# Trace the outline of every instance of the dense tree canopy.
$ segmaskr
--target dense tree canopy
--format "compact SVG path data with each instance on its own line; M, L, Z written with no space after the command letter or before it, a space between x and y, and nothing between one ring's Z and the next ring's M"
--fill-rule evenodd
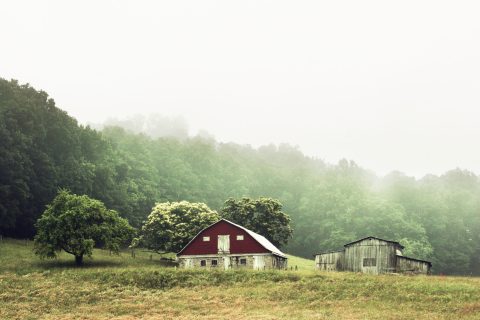
M55 258L58 252L62 250L75 256L76 265L82 265L84 256L91 256L94 246L103 247L115 252L119 251L121 245L126 243L133 236L134 230L129 224L127 220L119 217L117 212L106 209L103 203L85 196L78 196L63 190L59 192L36 223L37 233L35 237L35 253L43 258Z
M275 246L279 247L286 244L291 237L293 231L290 225L290 217L282 211L283 205L277 200L266 198L252 199L244 197L238 200L231 198L226 201L222 209L222 216L228 220L234 222L262 235L272 242Z
M192 203L185 201L173 202L159 203L155 205L142 228L141 235L139 241L142 246L160 252L178 252L200 231L210 225L219 220L219 216L217 212L212 210L203 203Z
M116 210L135 227L140 227L156 202L175 202L184 200L205 203L214 210L221 210L226 199L269 197L280 200L291 219L293 234L284 251L310 258L313 252L336 249L345 243L367 235L379 236L402 242L407 248L407 253L421 258L432 259L434 272L457 274L480 274L480 178L471 172L455 169L440 176L428 175L419 180L395 172L381 179L350 161L343 160L333 165L303 155L298 149L288 145L268 145L257 149L232 143L220 143L207 136L175 138L151 138L142 134L134 134L118 127L106 127L100 132L82 126L57 107L47 94L16 82L0 80L0 233L7 236L31 237L35 234L34 223L54 197L59 188L66 188L77 194L84 194L102 201L109 208Z

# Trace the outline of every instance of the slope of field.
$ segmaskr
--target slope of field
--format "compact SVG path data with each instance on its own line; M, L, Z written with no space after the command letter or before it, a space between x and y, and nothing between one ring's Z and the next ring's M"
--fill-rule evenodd
M63 253L57 261L40 261L31 253L32 243L23 241L5 240L0 243L0 319L228 319L389 319L480 319L480 278L452 277L372 276L349 273L322 273L313 271L313 261L290 257L290 265L298 265L298 271L214 271L180 270L162 265L158 257L139 251L134 260L128 252L115 256L101 250L96 250L92 260L87 259L85 267L79 268L73 267L73 258Z

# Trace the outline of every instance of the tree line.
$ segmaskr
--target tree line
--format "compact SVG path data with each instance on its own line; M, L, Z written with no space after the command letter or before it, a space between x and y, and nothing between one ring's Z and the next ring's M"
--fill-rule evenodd
M294 235L283 249L287 252L307 257L318 251L334 250L353 240L370 235L399 241L407 247L405 254L433 261L434 272L453 274L480 274L480 179L473 173L465 170L455 169L440 176L429 175L417 180L396 171L382 178L350 161L342 160L336 164L328 164L321 160L305 156L296 148L289 145L268 145L255 149L249 146L232 143L220 143L209 137L201 136L182 138L152 138L144 134L136 134L119 127L106 127L99 131L78 124L76 120L60 109L46 93L16 82L0 79L0 234L13 237L32 237L36 234L35 223L61 188L102 201L106 207L116 211L135 228L140 228L156 203L185 201L205 203L214 210L220 211L227 199L272 197L284 204L283 210L290 216Z

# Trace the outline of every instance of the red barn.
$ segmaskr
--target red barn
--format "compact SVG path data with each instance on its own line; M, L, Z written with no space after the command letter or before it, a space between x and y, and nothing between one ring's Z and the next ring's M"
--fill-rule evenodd
M247 268L260 270L261 269L282 269L287 267L287 257L266 238L246 228L225 219L221 220L209 226L198 233L177 255L181 267L186 268L219 268L228 269Z

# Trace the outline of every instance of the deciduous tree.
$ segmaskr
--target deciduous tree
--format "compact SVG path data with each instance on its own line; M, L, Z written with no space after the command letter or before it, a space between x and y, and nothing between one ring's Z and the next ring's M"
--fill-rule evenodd
M92 199L85 195L80 196L61 190L36 223L37 233L35 237L34 252L42 258L55 258L58 252L62 250L75 256L76 265L83 265L83 256L91 256L94 246L103 247L117 253L121 245L125 243L132 237L134 230L129 224L127 220L120 217L116 211L108 210L101 201Z
M262 235L272 242L275 246L281 246L286 244L292 235L293 231L290 225L290 217L282 211L283 205L277 200L269 198L260 198L256 200L244 197L238 200L231 198L226 201L222 210L222 216L231 221L239 224L249 229Z
M173 202L159 203L155 205L142 228L142 232L140 240L140 244L150 249L160 252L178 252L199 232L204 228L220 219L217 212L210 209L205 203L192 203L185 201L180 202Z

